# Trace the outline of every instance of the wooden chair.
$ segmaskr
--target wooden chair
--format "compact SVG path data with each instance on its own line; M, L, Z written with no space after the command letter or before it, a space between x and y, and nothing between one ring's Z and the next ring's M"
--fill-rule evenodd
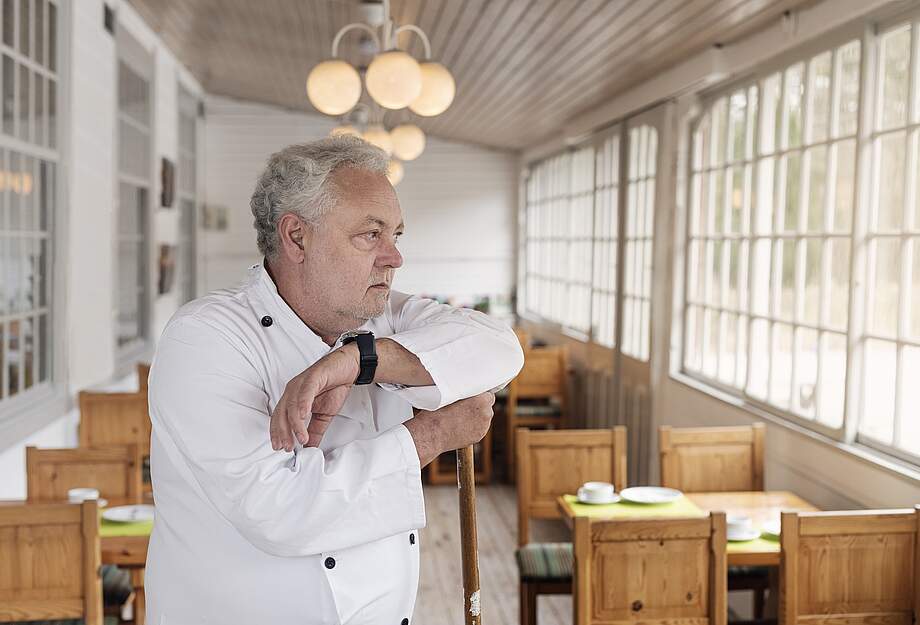
M149 417L147 393L114 393L81 391L79 395L80 421L79 430L79 447L94 448L113 446L138 445L144 460L143 471L143 492L149 495L152 491L147 463L150 454L151 422Z
M659 449L662 486L673 488L689 493L698 492L762 491L764 487L764 424L756 423L751 426L732 427L678 428L663 425L659 429ZM770 587L770 571L763 567L732 567L729 571L728 590L733 591L754 591L754 619L763 619L766 600L766 592Z
M426 467L428 483L434 485L457 484L456 453L452 451L441 454L437 457ZM482 440L474 446L475 458L474 464L476 484L489 484L492 477L492 431L491 426Z
M85 625L103 625L101 580L99 574L101 561L97 501L88 501L81 504L22 504L0 505L0 622L13 622L68 619L83 619Z
M90 487L98 489L102 498L121 500L138 503L142 502L142 459L138 445L133 445L94 449L39 449L35 447L26 447L27 476L27 497L30 502L66 501L69 488Z
M534 431L524 428L516 430L518 473L517 489L518 503L518 549L520 617L523 625L536 624L537 596L544 594L571 594L572 558L572 545L568 543L529 543L529 526L531 518L554 519L561 517L555 500L561 495L574 493L586 481L610 481L618 491L627 486L627 458L626 427L618 426L610 430L572 430Z
M726 523L724 513L714 512L708 517L693 519L670 518L658 519L603 520L580 517L575 519L574 539L575 543L574 625L623 625L640 622L644 625L666 625L678 623L688 625L725 625L727 617L726 561Z
M745 427L673 428L664 425L659 428L659 444L661 479L662 486L673 488L686 492L762 491L764 487L764 424L758 423Z
M513 482L515 467L515 430L519 427L550 427L560 429L565 427L568 414L568 387L569 369L567 348L563 346L524 349L525 360L523 368L516 378L509 383L506 410L506 436L507 468L509 477ZM535 400L540 403L528 403Z
M137 363L137 370L139 389L140 393L146 394L148 389L148 383L151 365L150 363L142 363Z
M838 512L783 513L781 523L782 559L780 569L780 625L812 624L833 625L853 625L858 624L910 625L920 621L920 506L912 510L877 510Z

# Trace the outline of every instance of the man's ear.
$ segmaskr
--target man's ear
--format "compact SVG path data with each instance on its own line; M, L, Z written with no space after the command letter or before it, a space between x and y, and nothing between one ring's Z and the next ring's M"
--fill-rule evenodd
M282 216L278 223L277 229L281 245L282 252L286 258L295 263L302 263L305 259L305 245L307 244L305 240L309 235L307 226L301 219L290 213Z

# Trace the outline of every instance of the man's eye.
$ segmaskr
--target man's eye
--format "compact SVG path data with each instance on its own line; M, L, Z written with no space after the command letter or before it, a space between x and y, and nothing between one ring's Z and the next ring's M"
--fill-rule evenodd
M394 238L395 241L398 241L403 234L402 232L397 232L399 233L395 233Z
M378 239L380 235L379 231L373 231L365 234L365 236L368 240L372 240L373 241Z

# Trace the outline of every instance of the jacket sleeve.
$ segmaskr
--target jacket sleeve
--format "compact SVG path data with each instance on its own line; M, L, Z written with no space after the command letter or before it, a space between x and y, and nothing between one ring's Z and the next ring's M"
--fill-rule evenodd
M434 381L434 386L410 387L401 385L381 384L382 388L396 392L418 409L432 410L481 393L500 389L513 379L523 366L524 358L522 349L514 332L505 324L480 312L437 303L432 300L393 292L388 315L394 334L386 338L392 339L417 356Z
M317 448L300 449L294 454L272 450L269 435L269 400L261 378L242 348L216 328L200 320L187 317L172 323L163 335L152 367L149 391L150 412L155 435L164 441L164 448L178 466L186 466L206 498L247 540L262 551L279 556L307 556L346 548L425 526L425 516L419 459L412 437L402 424L371 439L354 441L326 454Z

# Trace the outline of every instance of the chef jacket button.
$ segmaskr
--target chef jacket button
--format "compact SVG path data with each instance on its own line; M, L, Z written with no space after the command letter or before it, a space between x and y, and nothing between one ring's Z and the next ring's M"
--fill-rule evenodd
M331 557L327 557L325 560L324 564L326 568L331 570L335 567L336 563L335 559Z
M408 618L404 618L401 622L401 625L409 625L409 620Z
M414 533L410 533L409 538L410 545L414 545L416 541L415 542L415 537Z
M271 316L266 315L261 318L261 325L265 327L269 327L273 324L273 320Z

